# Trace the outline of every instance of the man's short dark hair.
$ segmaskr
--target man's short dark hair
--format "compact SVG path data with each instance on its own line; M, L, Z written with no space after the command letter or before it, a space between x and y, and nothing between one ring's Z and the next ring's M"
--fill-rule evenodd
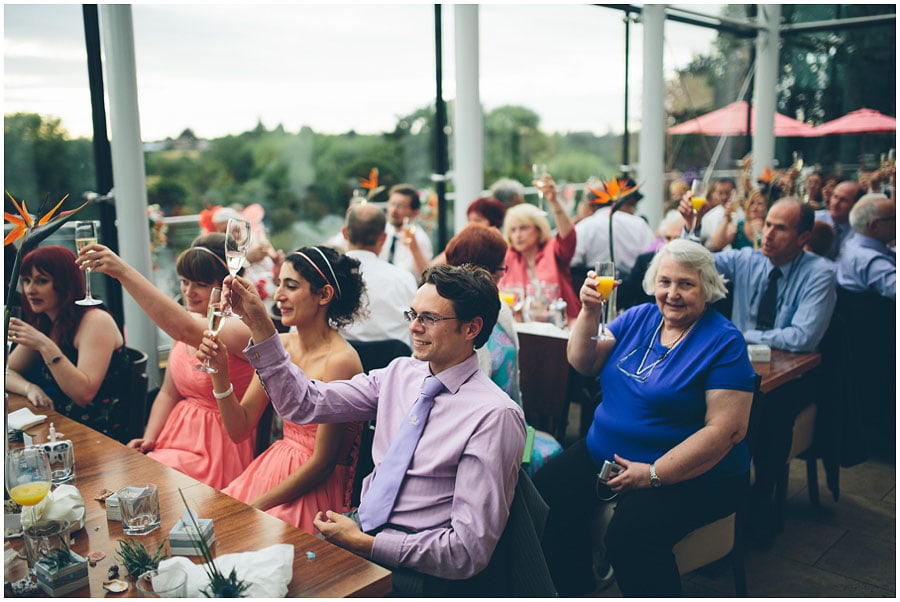
M424 282L435 286L439 295L451 301L457 317L460 322L470 321L476 317L481 317L483 322L482 329L474 341L474 348L481 348L487 341L496 323L500 307L499 291L491 275L483 268L468 264L460 266L451 266L444 264L431 267L424 273Z
M725 177L719 178L715 181L715 184L730 184L733 190L737 188L736 183L734 179L729 177Z
M406 196L410 201L410 206L412 210L418 210L420 207L420 199L418 191L409 184L400 183L402 184L397 184L391 187L389 191L388 198L395 193Z
M371 247L377 244L380 237L385 230L386 219L383 211L371 204L357 205L349 208L346 217L346 225L348 242L357 247Z

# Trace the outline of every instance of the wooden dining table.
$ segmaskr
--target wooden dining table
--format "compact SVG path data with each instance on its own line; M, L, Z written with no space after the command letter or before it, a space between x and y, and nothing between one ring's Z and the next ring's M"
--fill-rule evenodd
M770 393L785 384L804 375L821 363L821 353L798 353L772 349L770 362L752 362L754 370L761 378L759 390L764 394Z
M52 422L60 439L71 439L74 448L76 477L68 483L77 487L85 502L84 527L72 533L71 549L83 556L94 551L104 552L107 557L89 569L89 586L73 592L72 597L137 596L134 585L125 594L110 594L101 587L111 564L119 564L122 578L127 574L115 554L119 540L125 538L120 522L107 520L105 504L95 499L103 488L114 492L125 486L152 483L158 485L161 522L160 528L136 539L152 553L184 513L184 505L179 494L180 488L190 507L202 518L211 518L214 522L213 555L257 551L280 542L294 546L293 577L288 587L288 597L377 597L387 595L392 589L391 572L384 568L224 494L96 431L53 411L34 409L20 396L10 395L8 411L28 405L34 413L48 415L44 422L26 430L36 444L45 442ZM25 576L28 572L25 560L9 560L14 556L8 550L23 550L22 539L6 539L5 544L5 581L10 582ZM197 563L201 557L190 557Z
M566 345L570 331L547 323L517 323L516 328L520 346L520 378L523 400L533 397L546 406L550 400L561 405L566 396L568 365L566 359ZM751 362L754 370L760 378L759 390L763 403L766 396L788 383L803 376L821 363L821 353L798 353L772 349L770 362ZM593 408L588 408L587 418L593 417Z

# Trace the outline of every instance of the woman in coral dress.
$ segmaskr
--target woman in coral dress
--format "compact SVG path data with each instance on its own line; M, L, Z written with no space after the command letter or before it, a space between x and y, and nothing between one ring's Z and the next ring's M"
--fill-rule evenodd
M321 510L348 511L362 428L362 423L302 425L284 421L284 438L275 442L223 491L230 495L311 533L316 533L312 518ZM357 260L340 254L327 246L301 248L287 256L281 268L275 299L284 325L297 327L290 332L280 335L291 360L312 378L324 381L348 379L363 371L357 352L341 337L337 329L350 323L359 311L363 285ZM230 389L229 366L218 366L218 358L212 358L211 363L220 369L213 381L224 423L233 441L242 441L249 437L269 401L258 379L254 379L243 399L234 394L224 395ZM216 343L221 353L222 337L204 339L204 345Z
M89 265L94 272L101 272L117 279L153 321L174 340L162 386L154 401L143 437L131 440L128 446L141 451L162 463L218 489L223 488L245 469L253 459L253 438L237 443L229 440L213 394L213 386L208 373L194 369L201 362L195 355L207 324L207 309L212 289L220 286L228 273L224 252L225 235L216 233L199 237L176 259L176 270L179 276L184 309L136 270L103 245L92 245L83 250L79 258L83 268ZM227 356L235 392L243 395L255 373L240 350L250 336L249 330L239 319L228 318L219 335L237 351Z

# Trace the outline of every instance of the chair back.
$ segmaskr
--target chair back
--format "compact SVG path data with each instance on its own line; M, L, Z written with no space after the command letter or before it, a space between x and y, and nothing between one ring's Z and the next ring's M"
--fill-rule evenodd
M358 353L365 372L385 367L395 358L400 357L410 356L412 352L408 345L399 340L389 339L377 341L348 341ZM359 506L362 484L365 477L369 475L375 467L372 457L372 448L375 426L375 421L369 421L364 426L361 439L357 465L354 477L354 484L351 495L351 507Z
M272 403L267 403L265 408L257 424L256 431L256 436L254 450L254 458L263 453L271 444L273 439L273 426L275 419L275 413Z
M557 593L543 552L541 541L549 512L549 508L525 471L520 468L519 476L507 523L487 567L480 573L469 579L454 583L449 594L453 596L506 597L556 597Z
M520 385L523 409L527 423L554 436L561 444L565 445L565 436L568 419L569 403L568 393L570 373L574 372L567 360L567 339L519 332L519 349Z
M388 340L370 341L348 341L358 353L364 370L367 374L371 370L385 367L394 359L398 357L410 356L412 352L408 345L402 341L394 339L386 339Z
M841 368L848 380L846 410L854 415L845 418L855 420L856 432L844 433L848 448L862 447L854 452L850 449L842 450L841 465L849 466L865 459L859 452L865 450L893 460L894 456L896 431L896 345L891 337L896 331L896 301L870 292L852 292L839 288L835 314L840 315L845 325L845 348L849 351L844 359L845 363Z
M129 414L129 424L128 429L132 438L140 438L143 434L149 413L148 394L148 380L147 369L148 355L140 350L126 347L125 351L127 360L130 366L126 387L128 392L123 396L131 406L132 410Z

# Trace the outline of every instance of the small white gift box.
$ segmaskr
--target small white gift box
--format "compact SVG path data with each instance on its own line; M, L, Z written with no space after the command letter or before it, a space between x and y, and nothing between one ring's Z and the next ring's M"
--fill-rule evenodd
M184 516L174 525L169 534L169 547L172 555L191 556L202 556L199 546L200 536L191 518L186 511ZM212 548L214 541L214 534L213 519L199 518L194 518L207 545Z
M53 597L63 596L88 585L89 581L87 560L76 553L70 550L70 561L64 566L60 567L56 562L49 558L42 558L35 565L35 569L38 585L44 592Z

